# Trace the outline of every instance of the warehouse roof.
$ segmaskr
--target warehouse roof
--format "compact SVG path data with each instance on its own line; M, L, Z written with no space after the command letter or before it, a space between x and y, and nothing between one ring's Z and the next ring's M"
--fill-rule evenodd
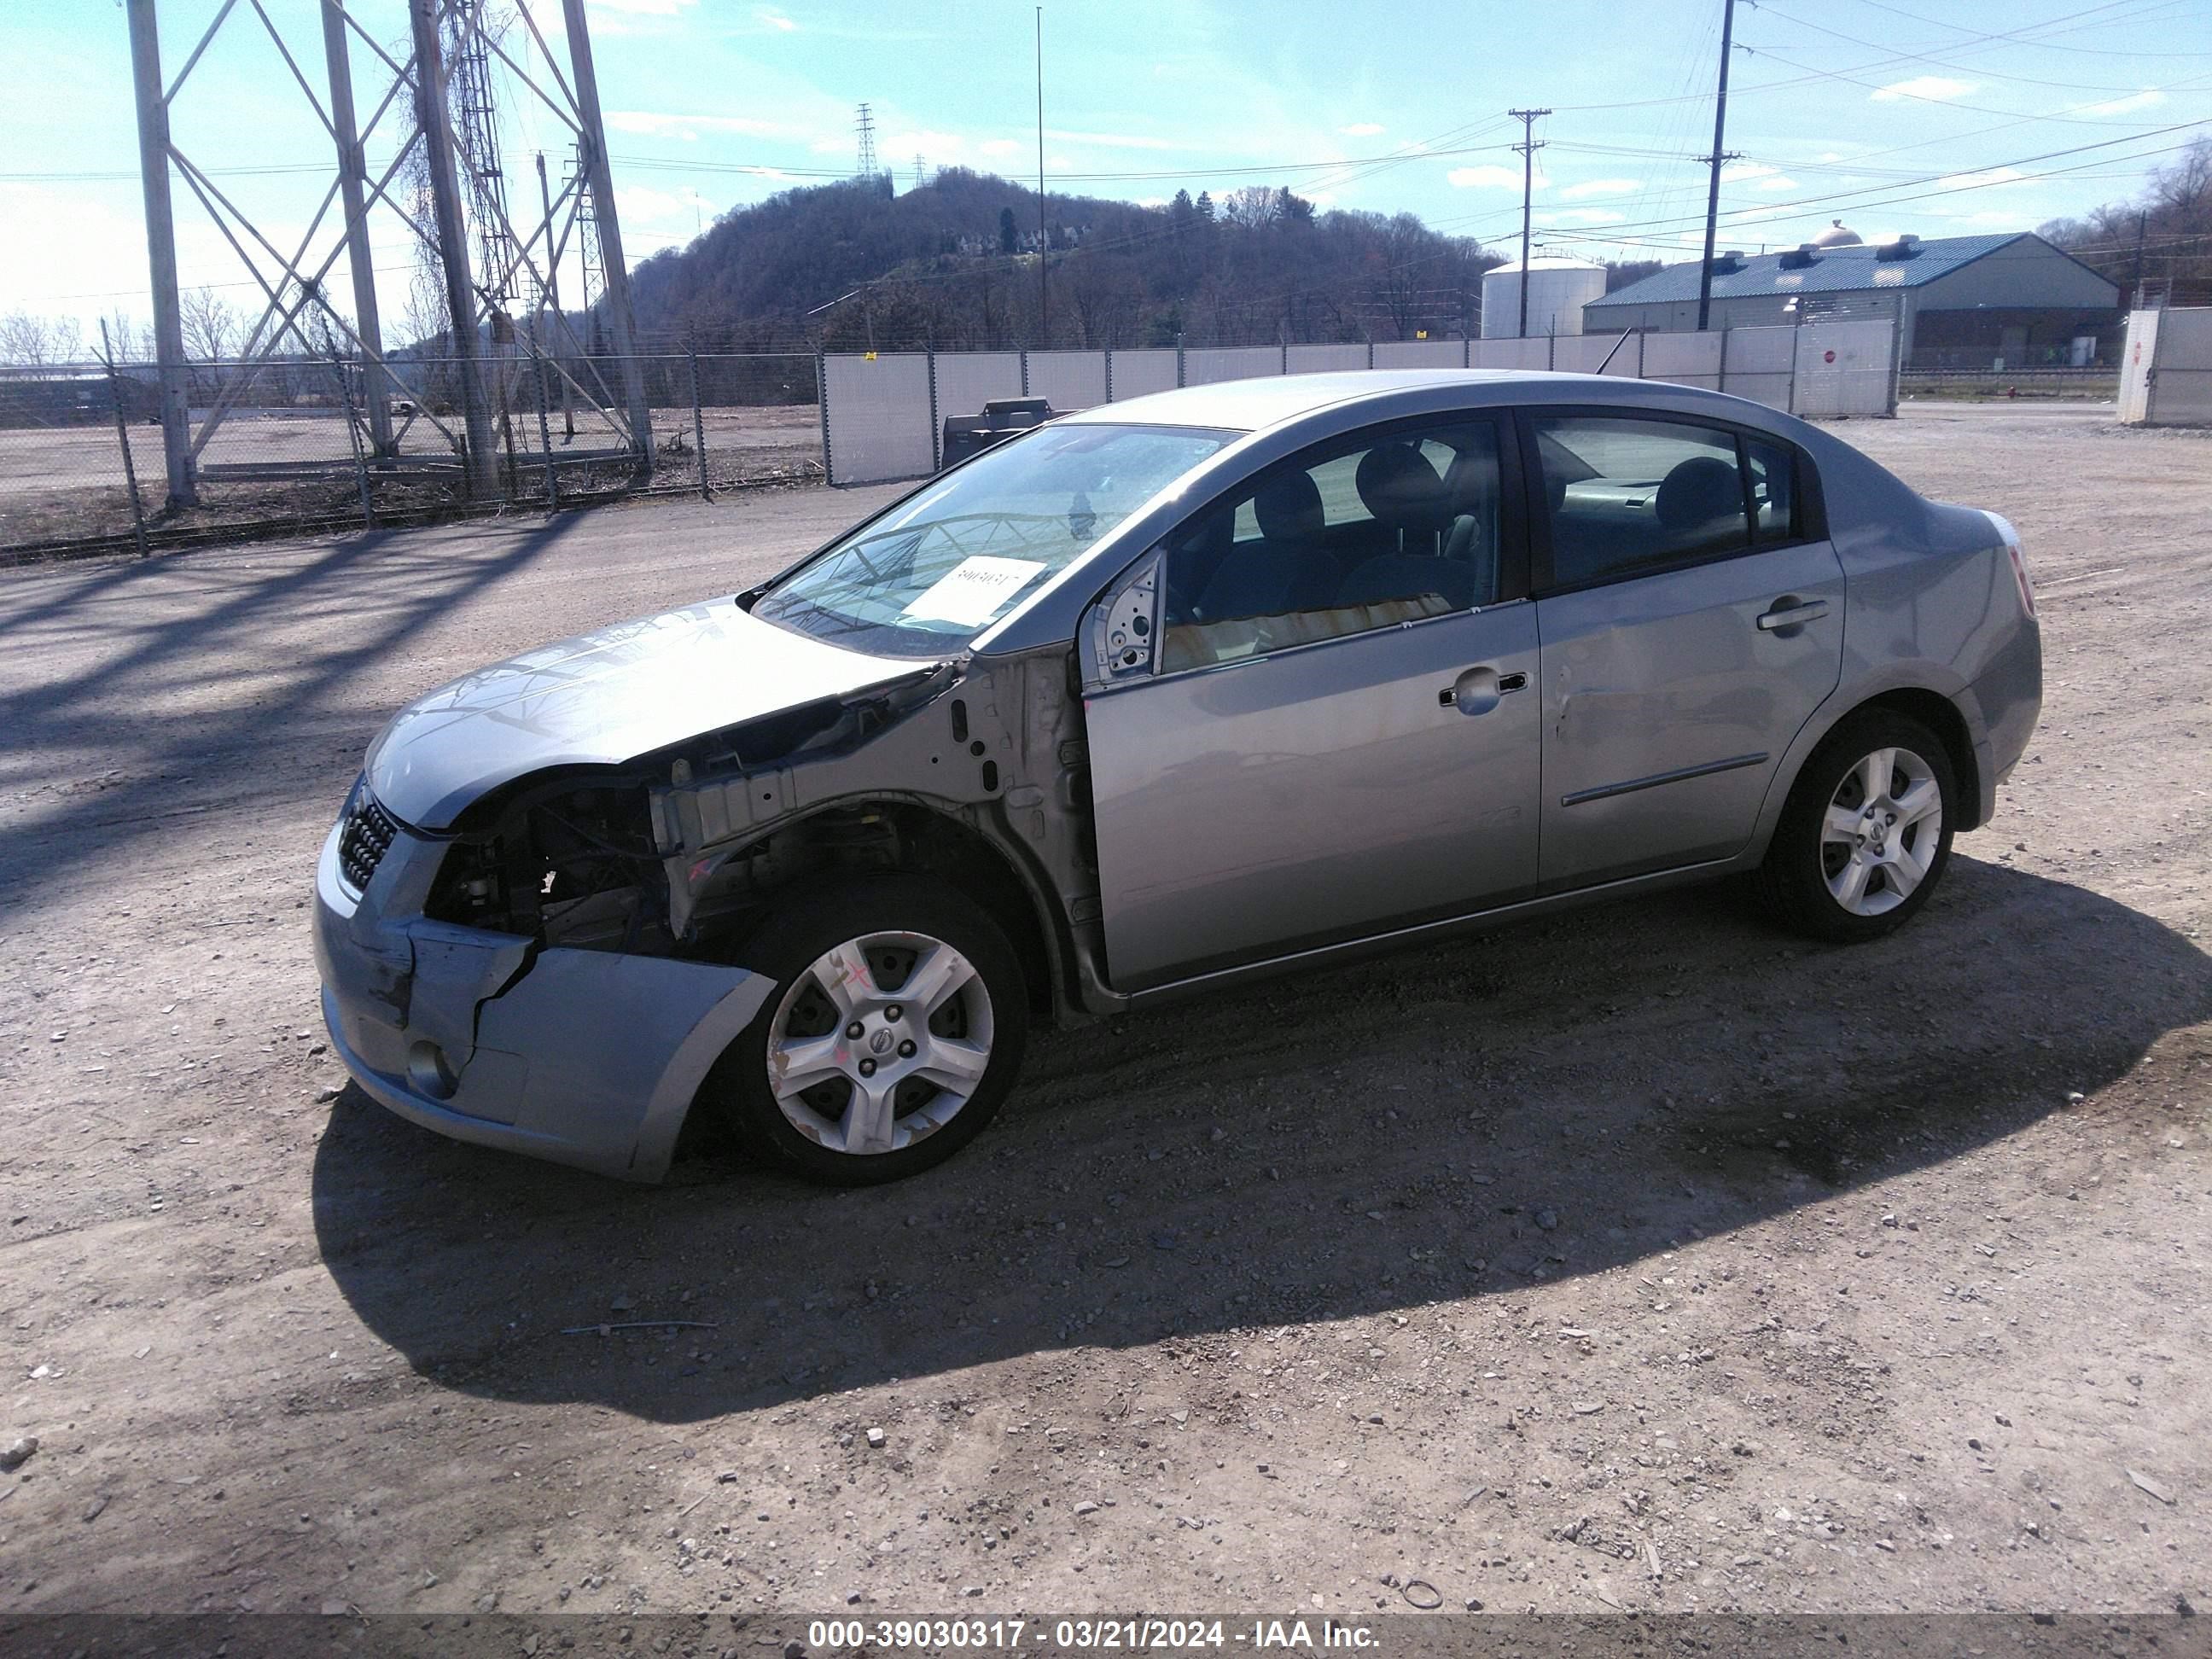
M2028 242L2063 259L2072 258L2029 232L1916 240L1900 253L1895 244L1830 246L1743 257L1736 270L1716 269L1711 289L1714 299L1810 293L1877 291L1893 287L1918 287L2015 243ZM1698 299L1699 265L1694 260L1671 267L1593 301L1587 307L1672 303Z

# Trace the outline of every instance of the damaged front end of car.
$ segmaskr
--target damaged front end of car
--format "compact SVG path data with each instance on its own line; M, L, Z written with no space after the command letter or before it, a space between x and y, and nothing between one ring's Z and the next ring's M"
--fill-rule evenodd
M362 1086L390 1109L443 1133L633 1179L664 1176L707 1073L774 994L771 982L741 966L744 942L783 896L854 870L927 871L988 908L1015 942L1042 1013L1097 1013L1119 1005L1099 974L1098 906L1078 690L1063 647L1019 656L928 664L887 683L780 709L616 765L557 766L494 787L435 832L401 823L360 783L325 844L318 883L317 953L332 1042Z

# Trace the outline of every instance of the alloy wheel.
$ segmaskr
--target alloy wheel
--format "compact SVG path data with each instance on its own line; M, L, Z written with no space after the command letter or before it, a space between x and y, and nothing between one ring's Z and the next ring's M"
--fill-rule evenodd
M885 1154L911 1146L945 1127L969 1102L981 1082L992 1055L993 1016L990 997L977 968L951 945L927 934L902 931L872 933L831 947L791 981L775 1011L765 1048L769 1089L786 1120L800 1133L829 1151L856 1155Z
M1827 889L1836 902L1854 916L1878 916L1905 902L1924 879L1942 845L1942 801L1941 787L1928 763L1911 749L1886 746L1865 755L1847 771L1832 797L1823 820L1820 855Z

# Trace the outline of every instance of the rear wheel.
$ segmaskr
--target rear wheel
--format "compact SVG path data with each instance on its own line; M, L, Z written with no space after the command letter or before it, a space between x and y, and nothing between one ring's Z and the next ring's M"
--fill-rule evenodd
M1858 942L1882 936L1899 927L1928 901L1948 865L1956 810L1957 786L1947 751L1934 733L1908 717L1875 708L1847 718L1819 746L1799 774L1757 879L1762 900L1778 921L1796 931L1836 942Z
M873 1184L916 1172L949 1157L982 1130L1012 1088L1025 1043L1029 997L1015 953L995 921L960 894L918 877L887 875L853 878L826 892L800 895L775 913L736 955L739 964L775 979L777 989L760 1017L725 1054L709 1079L708 1094L746 1139L815 1179L839 1185Z

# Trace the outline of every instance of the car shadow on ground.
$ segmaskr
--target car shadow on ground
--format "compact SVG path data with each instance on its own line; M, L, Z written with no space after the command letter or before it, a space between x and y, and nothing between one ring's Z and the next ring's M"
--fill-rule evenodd
M685 1421L1021 1355L1375 1313L1601 1272L1954 1157L2023 1130L2082 1092L2087 1111L2129 1109L2122 1096L2094 1100L2168 1033L2212 1018L2212 957L2154 919L2082 888L1960 857L1938 900L1897 937L1847 951L1778 937L1726 888L1609 906L1036 1040L1024 1085L994 1129L950 1164L903 1184L849 1192L817 1189L736 1159L684 1165L672 1187L641 1188L447 1142L392 1117L351 1088L336 1103L313 1170L314 1220L325 1266L359 1316L420 1372L471 1393L514 1401L589 1401L659 1421Z
M0 915L43 903L54 877L96 857L130 859L148 841L161 846L179 814L213 812L250 834L274 787L319 787L335 808L344 786L320 781L300 755L356 754L389 712L356 705L354 684L431 624L552 555L578 521L573 514L425 544L401 532L370 531L310 545L98 565L40 575L53 592L0 609L0 636L18 660L52 665L35 676L0 677L0 726L9 739L1 776L34 781L35 805L0 825ZM343 632L315 634L312 619L335 615L351 620ZM84 777L85 756L98 756L102 775Z

